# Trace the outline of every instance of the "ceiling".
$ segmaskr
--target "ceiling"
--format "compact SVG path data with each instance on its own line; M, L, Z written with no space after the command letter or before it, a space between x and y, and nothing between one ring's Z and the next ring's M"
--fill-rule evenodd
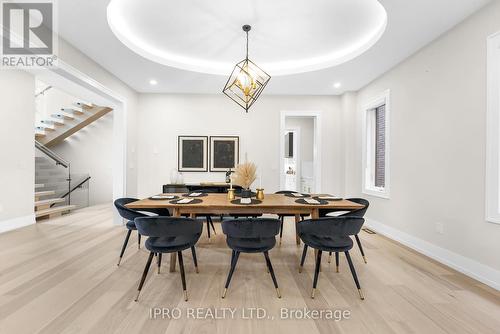
M255 0L251 1L233 0L190 0L178 1L156 0L141 1L133 0L113 0L107 12L109 0L66 0L59 2L59 33L65 39L138 92L203 93L220 93L234 64L245 57L245 36L240 26L251 23L250 40L250 58L273 76L264 94L333 95L359 89L400 62L485 5L491 0L334 0ZM157 81L156 85L149 84L152 79Z

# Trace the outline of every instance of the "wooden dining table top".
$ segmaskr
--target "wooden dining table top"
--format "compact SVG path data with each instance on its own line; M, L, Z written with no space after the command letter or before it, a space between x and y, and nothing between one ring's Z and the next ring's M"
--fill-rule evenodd
M201 202L185 204L171 203L172 199L154 199L146 198L125 205L130 209L153 208L162 208L177 209L183 212L196 212L201 211L209 213L220 211L221 214L227 211L233 212L236 210L240 212L246 212L279 213L280 211L294 213L294 212L301 213L310 212L315 209L355 210L363 208L363 205L343 199L333 201L331 200L324 204L317 205L305 204L295 202L300 198L290 197L280 194L266 194L261 203L248 205L242 204L234 204L227 198L227 194L210 193L202 197L189 197L201 200ZM173 195L182 198L186 194L172 193L167 195ZM313 197L318 195L310 195Z

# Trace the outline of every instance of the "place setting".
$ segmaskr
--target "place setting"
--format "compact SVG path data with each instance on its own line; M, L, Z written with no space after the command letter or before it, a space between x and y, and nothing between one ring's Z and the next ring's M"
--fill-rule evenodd
M288 193L284 194L284 196L294 198L307 198L312 196L310 194L306 194L302 193L290 192L292 193Z
M159 195L154 195L148 198L151 200L174 200L179 198L178 196L169 194L157 194Z
M318 195L311 197L314 199L321 201L340 201L344 198L340 197L331 195L324 194L322 195Z
M196 198L201 197L205 197L209 195L207 193L199 192L191 192L189 193L181 195L184 197Z
M329 201L312 198L300 198L295 201L295 203L301 204L312 205L326 205L330 202Z
M192 198L180 198L172 200L168 203L173 204L179 204L183 205L188 204L198 204L203 202L203 200L202 199Z

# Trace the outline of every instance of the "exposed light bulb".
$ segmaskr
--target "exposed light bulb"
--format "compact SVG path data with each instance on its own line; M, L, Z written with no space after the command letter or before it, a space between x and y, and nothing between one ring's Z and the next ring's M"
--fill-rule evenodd
M337 89L341 87L342 86L340 82L338 82L333 85L335 89L336 88Z
M153 79L152 78L149 82L151 86L152 84L154 86L158 84L157 80Z

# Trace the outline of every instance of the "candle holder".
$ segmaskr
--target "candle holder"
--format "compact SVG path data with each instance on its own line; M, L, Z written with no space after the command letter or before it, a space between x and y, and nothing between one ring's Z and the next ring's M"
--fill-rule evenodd
M235 189L231 188L232 189L228 189L227 195L227 199L230 200L234 200L235 198Z
M265 189L260 188L256 189L256 199L261 200L265 199L264 198L264 190Z

